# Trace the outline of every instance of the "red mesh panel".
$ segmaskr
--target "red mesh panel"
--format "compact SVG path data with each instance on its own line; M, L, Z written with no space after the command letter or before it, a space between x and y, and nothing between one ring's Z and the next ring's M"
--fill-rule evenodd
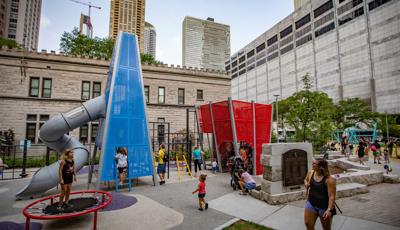
M257 161L256 162L256 167L257 171L256 174L258 175L263 173L263 168L260 161L260 157L262 152L262 144L269 143L270 143L271 128L272 126L271 122L272 110L272 105L264 104L260 104L256 103L255 105L256 115L256 151L257 155L256 157Z
M212 125L211 114L209 108L211 106L207 105L203 105L198 108L198 112L200 128L201 129L203 133L212 133Z
M260 161L260 157L262 152L262 144L270 143L272 106L271 105L255 103L256 129L256 145L254 148L254 141L253 112L251 103L239 101L232 101L237 138L239 144L241 141L249 143L253 149L256 149L256 166L257 170L256 174L259 175L263 173L263 168ZM213 113L216 132L217 143L221 156L221 162L224 168L229 155L229 151L233 149L232 143L233 141L228 101L213 103L212 106ZM209 110L209 105L204 105L199 107L199 120L201 129L206 133L212 133L211 114Z

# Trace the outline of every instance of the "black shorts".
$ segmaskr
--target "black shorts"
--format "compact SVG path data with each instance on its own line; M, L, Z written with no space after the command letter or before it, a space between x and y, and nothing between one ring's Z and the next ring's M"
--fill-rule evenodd
M73 180L73 175L72 174L70 175L62 175L63 180L64 184L72 184Z
M125 172L127 167L118 167L118 170L120 174L124 172Z
M205 193L203 194L198 194L198 198L203 198L207 195Z

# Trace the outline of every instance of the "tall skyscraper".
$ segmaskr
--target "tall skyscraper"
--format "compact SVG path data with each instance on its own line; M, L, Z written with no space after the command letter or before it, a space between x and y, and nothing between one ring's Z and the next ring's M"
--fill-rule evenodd
M28 49L37 49L38 44L39 30L40 20L41 6L42 0L4 0L0 2L0 37L15 40L19 44L23 46Z
M209 18L204 20L186 16L183 22L182 56L182 65L190 67L205 68L220 70L224 70L225 62L230 56L230 26L214 22L214 18Z
M307 2L311 0L294 0L294 10L296 10L302 6L305 5L306 1Z
M111 0L110 13L109 36L115 38L120 30L127 32L132 33L137 35L139 44L140 52L143 53L144 49L144 30L145 8L145 0Z
M145 22L144 33L144 52L145 54L149 54L156 58L156 32L155 27L151 24L147 22Z

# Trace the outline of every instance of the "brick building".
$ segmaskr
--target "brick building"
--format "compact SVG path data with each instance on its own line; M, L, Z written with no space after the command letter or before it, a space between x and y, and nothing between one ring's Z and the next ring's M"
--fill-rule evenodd
M77 107L84 101L98 96L104 93L109 65L109 60L99 60L86 57L74 57L44 52L39 53L16 50L0 49L0 130L13 129L16 134L16 141L26 138L31 140L33 144L41 144L37 134L41 125L51 117L61 112L65 112ZM186 108L212 101L226 100L230 93L230 78L226 73L210 70L185 68L163 65L157 66L143 65L142 69L147 100L147 110L149 122L161 121L170 122L172 133L186 128ZM78 129L72 131L71 134L87 144L93 142L97 132L98 124L94 122L82 126ZM194 127L193 118L190 119L190 127Z

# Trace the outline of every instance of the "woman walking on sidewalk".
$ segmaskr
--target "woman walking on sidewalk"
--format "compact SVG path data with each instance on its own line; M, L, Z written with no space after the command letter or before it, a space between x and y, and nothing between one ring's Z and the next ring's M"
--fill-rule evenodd
M321 224L324 230L330 230L332 222L333 217L336 213L335 205L336 189L336 180L330 176L328 165L327 161L322 159L318 159L312 161L312 170L307 175L304 181L308 196L305 206L304 214L304 218L305 224L308 230L313 230L318 217L320 218Z

